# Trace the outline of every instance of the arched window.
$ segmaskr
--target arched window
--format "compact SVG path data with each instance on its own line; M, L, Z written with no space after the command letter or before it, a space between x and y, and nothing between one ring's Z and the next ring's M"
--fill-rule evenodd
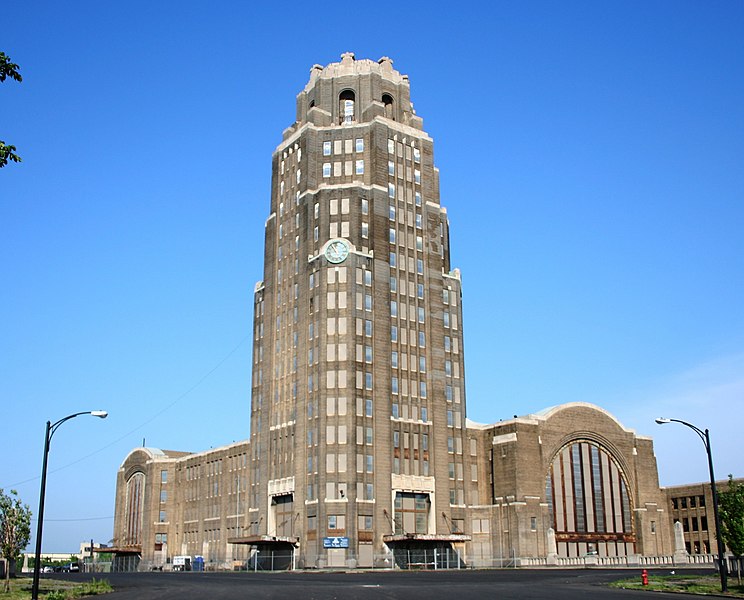
M596 553L602 556L631 554L635 552L635 537L633 529L631 499L625 475L617 462L606 449L591 440L576 440L566 445L555 455L546 478L546 495L552 526L555 532L559 556L582 556L588 553Z
M393 98L388 94L383 94L382 100L384 107L384 113L385 117L390 119L395 120L393 108Z
M339 96L339 112L340 118L339 120L342 124L355 122L355 93L351 90L344 90Z
M145 475L141 472L136 472L127 480L126 489L126 530L125 534L124 545L142 545L143 506L144 502Z

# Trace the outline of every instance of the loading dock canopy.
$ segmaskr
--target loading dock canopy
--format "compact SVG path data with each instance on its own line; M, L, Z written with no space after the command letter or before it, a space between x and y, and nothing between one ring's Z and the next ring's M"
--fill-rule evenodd
M471 541L471 536L466 534L433 534L411 533L405 533L401 534L395 534L382 536L385 543L408 542L414 541L419 542L438 542L461 543Z
M299 547L299 538L295 537L284 536L250 535L252 536L233 537L227 539L228 543L261 546L265 545L274 546L290 545L294 547Z

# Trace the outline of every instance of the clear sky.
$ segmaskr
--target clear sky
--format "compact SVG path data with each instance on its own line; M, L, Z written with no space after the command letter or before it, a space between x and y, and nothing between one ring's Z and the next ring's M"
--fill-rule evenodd
M462 269L468 410L470 419L488 423L572 400L602 405L639 434L653 435L662 485L707 480L705 451L693 432L677 425L656 426L654 416L674 417L710 428L718 476L744 476L740 437L744 398L744 2L717 0L357 4L226 2L51 2L25 1L3 5L0 48L19 64L25 81L0 83L0 138L17 146L24 163L0 169L0 488L16 488L36 513L44 424L76 411L103 408L111 413L106 421L81 416L60 428L51 445L44 551L73 551L84 539L111 539L116 471L128 452L139 445L199 451L249 437L252 289L262 275L263 229L269 206L271 153L295 117L295 96L306 84L311 66L337 61L346 50L361 58L392 57L396 69L410 76L412 100L435 144L435 163L441 170L441 195L451 220L452 264Z

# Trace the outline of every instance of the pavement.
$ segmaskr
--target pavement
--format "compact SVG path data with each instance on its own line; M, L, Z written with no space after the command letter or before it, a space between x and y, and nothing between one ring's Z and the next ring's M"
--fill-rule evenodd
M114 593L106 595L106 600L325 600L428 600L432 599L479 600L498 598L521 600L584 600L602 598L632 600L642 598L646 600L679 599L679 594L656 593L650 598L647 592L611 588L606 585L614 580L640 576L641 569L595 569L565 570L551 569L533 570L520 569L516 570L392 571L361 571L345 572L323 571L267 572L147 573L57 574L51 577L82 581L94 577L107 579L115 589ZM689 572L711 573L711 569L697 569ZM657 573L669 573L669 569L659 569Z

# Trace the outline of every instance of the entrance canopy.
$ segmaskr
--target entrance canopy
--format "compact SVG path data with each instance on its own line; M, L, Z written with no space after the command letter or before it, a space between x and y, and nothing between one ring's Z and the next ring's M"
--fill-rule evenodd
M295 537L283 536L253 535L249 536L235 537L228 538L228 543L235 544L239 544L257 546L265 546L274 547L278 549L288 546L299 547L299 538Z

